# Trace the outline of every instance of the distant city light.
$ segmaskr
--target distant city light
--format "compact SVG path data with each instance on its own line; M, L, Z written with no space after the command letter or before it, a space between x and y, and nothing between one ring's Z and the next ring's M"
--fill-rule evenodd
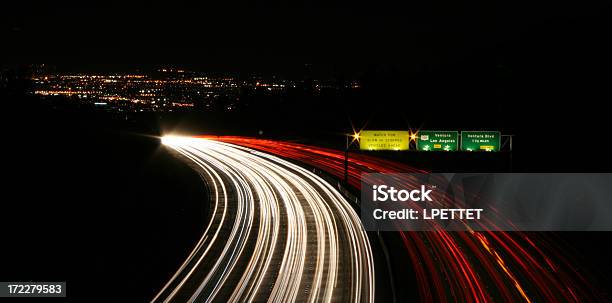
M338 90L347 86L339 84L333 81L313 80L312 81L280 79L275 77L268 79L254 76L243 79L227 75L215 76L175 69L164 68L157 71L164 74L147 75L143 74L56 74L34 75L32 79L34 83L34 94L42 96L61 96L79 98L81 102L97 105L96 102L105 102L109 110L141 112L146 111L160 111L187 110L191 108L203 110L211 110L220 109L226 111L234 111L241 109L240 96L244 94L264 93L271 96L277 95L282 96L287 94L289 89L298 89L309 85L316 93L320 93L321 88ZM354 88L358 83L351 80L349 88Z

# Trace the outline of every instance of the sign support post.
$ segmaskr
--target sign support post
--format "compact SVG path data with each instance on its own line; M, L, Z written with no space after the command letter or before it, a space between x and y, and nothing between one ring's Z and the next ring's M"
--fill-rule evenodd
M344 180L345 184L348 184L348 170L349 158L348 160L349 154L349 139L347 134L346 139L345 155L344 164Z

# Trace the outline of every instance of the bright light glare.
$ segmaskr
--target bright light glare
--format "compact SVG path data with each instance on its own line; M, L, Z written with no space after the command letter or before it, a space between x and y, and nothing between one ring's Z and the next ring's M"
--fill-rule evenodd
M161 138L161 141L163 145L173 145L171 144L178 142L180 137L171 135L166 135Z
M168 135L164 135L166 136L162 136L161 141L163 145L171 145L186 144L192 142L201 141L205 141L206 139L197 138L186 136Z

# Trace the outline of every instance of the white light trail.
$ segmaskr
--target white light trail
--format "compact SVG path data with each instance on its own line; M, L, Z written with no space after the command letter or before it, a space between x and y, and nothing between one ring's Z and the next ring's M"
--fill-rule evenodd
M366 233L357 214L337 190L315 174L299 166L271 155L235 145L204 139L172 136L163 138L162 142L191 160L207 183L212 201L210 221L197 245L179 269L153 300L153 302L241 302L245 301L290 302L374 302L374 269L372 252Z

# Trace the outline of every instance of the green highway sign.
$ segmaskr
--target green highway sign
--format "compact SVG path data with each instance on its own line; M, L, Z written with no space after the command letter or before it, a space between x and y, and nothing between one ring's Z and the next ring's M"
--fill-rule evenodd
M461 131L461 150L466 151L499 151L501 143L501 136L500 132L496 131Z
M432 131L422 130L417 133L416 140L416 144L417 150L422 151L458 151L459 142L458 144L459 138L458 131Z

